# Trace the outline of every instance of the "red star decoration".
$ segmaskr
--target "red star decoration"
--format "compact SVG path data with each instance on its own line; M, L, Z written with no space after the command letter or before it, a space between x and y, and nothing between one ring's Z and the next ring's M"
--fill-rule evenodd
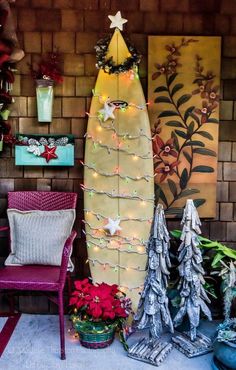
M53 147L51 148L45 145L44 147L45 151L43 153L42 152L40 156L45 158L48 163L51 159L55 159L59 157L55 154L56 148L57 147Z

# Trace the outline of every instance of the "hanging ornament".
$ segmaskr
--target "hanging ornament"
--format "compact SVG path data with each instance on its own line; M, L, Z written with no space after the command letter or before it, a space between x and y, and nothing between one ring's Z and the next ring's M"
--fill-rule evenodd
M113 113L116 108L116 106L110 103L110 99L107 99L104 103L104 108L100 109L98 113L99 113L99 117L101 117L104 122L108 120L109 119L115 119L115 117Z
M128 20L121 17L121 12L119 11L114 15L116 16L109 15L108 17L112 23L110 24L110 28L117 28L122 31L123 31L123 24L125 24Z
M108 222L103 228L104 230L108 230L110 234L111 235L113 236L117 231L121 231L123 229L119 226L120 220L121 219L112 220L114 219L108 218Z
M50 148L50 147L45 145L44 147L45 151L44 152L40 154L40 156L45 158L48 163L51 159L55 159L59 157L55 154L56 148L57 147L54 147Z
M34 154L36 156L40 156L41 154L40 150L38 145L31 145L27 148L27 152Z

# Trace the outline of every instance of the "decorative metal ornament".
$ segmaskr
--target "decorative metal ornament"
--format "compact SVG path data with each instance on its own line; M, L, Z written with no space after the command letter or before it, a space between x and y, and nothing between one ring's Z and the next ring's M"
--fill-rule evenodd
M158 341L161 336L164 326L168 328L172 334L174 331L172 321L168 306L167 290L169 273L168 268L171 266L169 256L169 242L170 238L166 226L163 206L158 204L156 208L154 219L149 240L147 246L148 259L147 274L139 303L137 312L134 318L138 329L142 329L149 328L149 339L144 339L129 349L128 355L133 358L159 366L171 350L173 346L169 343Z
M210 339L204 336L204 341L202 333L197 334L197 327L199 326L200 318L200 312L202 311L209 320L212 321L211 313L205 302L210 303L210 301L203 286L205 282L203 277L204 273L204 270L201 264L202 262L202 255L200 250L198 247L200 242L198 236L201 232L200 227L201 223L196 209L192 200L188 198L184 211L181 223L183 226L181 237L182 242L178 250L179 254L178 259L180 263L179 267L180 281L178 287L181 300L179 309L173 321L175 327L178 327L182 322L185 316L187 316L190 324L190 331L188 334L184 333L172 338L175 346L188 357L198 356L212 350L212 344Z

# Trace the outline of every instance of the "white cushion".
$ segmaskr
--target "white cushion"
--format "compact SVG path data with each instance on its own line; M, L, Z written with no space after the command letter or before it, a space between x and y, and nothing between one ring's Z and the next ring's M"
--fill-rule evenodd
M26 211L21 211L14 209L8 209L7 212L9 221L11 242L11 252L4 264L8 266L34 264L60 266L63 249L66 239L70 236L75 218L75 210L73 209L50 211L42 211L38 210ZM72 272L74 267L70 258L69 260L68 269Z

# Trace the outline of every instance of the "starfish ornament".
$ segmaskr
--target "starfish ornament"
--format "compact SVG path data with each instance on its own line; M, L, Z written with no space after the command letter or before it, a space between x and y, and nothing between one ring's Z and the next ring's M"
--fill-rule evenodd
M52 159L55 159L59 157L55 154L56 148L57 147L50 147L52 148L48 147L50 146L44 145L44 150L45 150L40 156L45 158L47 163Z
M110 15L107 17L111 20L112 24L111 22L110 28L117 28L122 31L123 31L123 24L127 22L128 20L121 17L121 13L122 12L118 11L115 16Z
M104 230L108 230L110 234L111 235L113 236L117 231L121 231L123 229L119 226L120 220L121 219L112 220L114 219L108 218L108 223L104 226L103 227Z
M102 117L102 119L104 122L108 120L109 119L115 119L115 117L113 113L116 108L115 105L111 104L109 99L104 102L104 108L98 111L100 112L98 112Z

